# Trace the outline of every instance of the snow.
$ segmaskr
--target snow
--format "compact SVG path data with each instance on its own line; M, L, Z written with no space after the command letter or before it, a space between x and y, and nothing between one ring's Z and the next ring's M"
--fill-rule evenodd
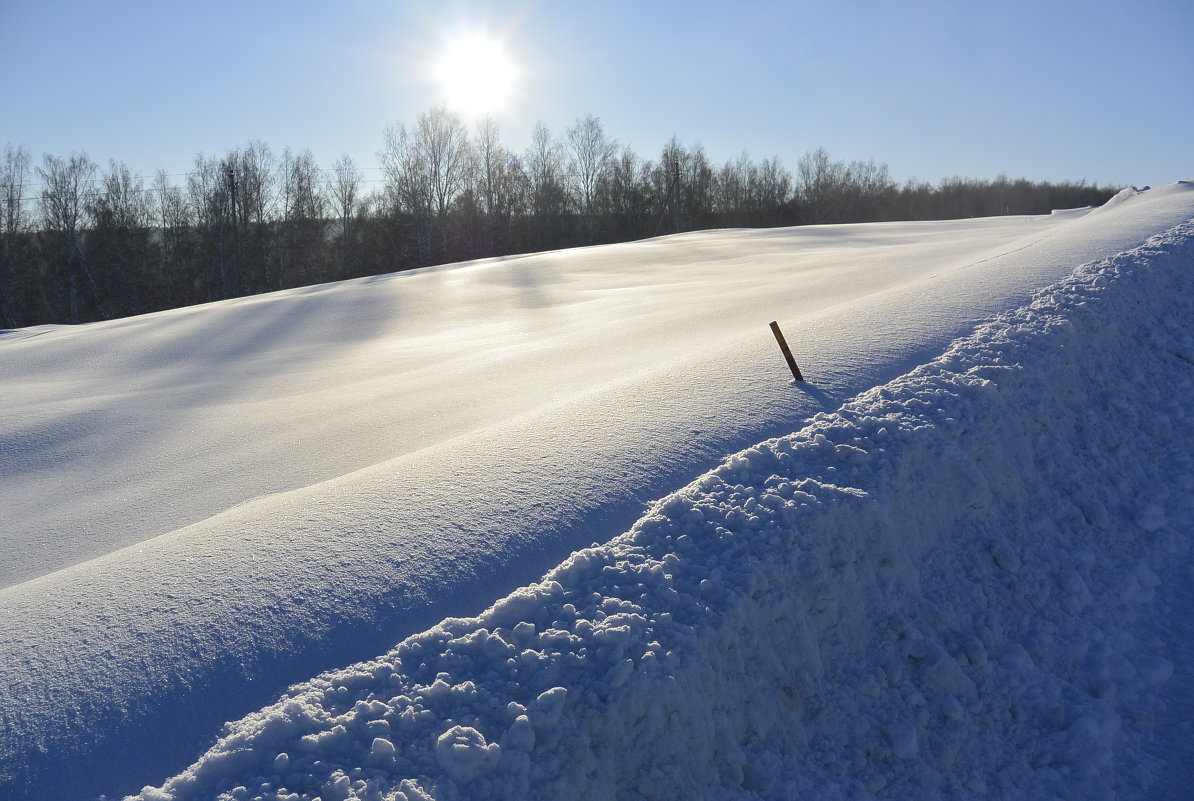
M14 798L78 798L143 790L141 798L229 798L788 797L1158 797L1187 748L1163 760L1166 698L1181 671L1155 618L1188 575L1191 463L1182 446L1194 342L1186 332L1194 191L1184 183L1123 194L1105 208L1034 217L691 234L623 245L482 262L331 285L84 327L28 329L0 335L0 448L7 587L0 591L0 787ZM766 323L778 319L810 382L790 385Z

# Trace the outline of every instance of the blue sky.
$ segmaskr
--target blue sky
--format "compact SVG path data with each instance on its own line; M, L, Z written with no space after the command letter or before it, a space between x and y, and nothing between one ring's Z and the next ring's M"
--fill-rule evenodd
M386 125L415 122L420 113L443 101L443 88L428 78L429 65L454 34L482 30L500 38L521 72L512 101L497 114L506 146L522 151L537 120L559 133L583 114L600 117L608 134L652 159L673 134L687 144L701 143L717 165L745 151L757 159L776 154L793 173L800 155L823 145L836 160L871 159L888 164L894 178L936 181L952 175L1153 185L1194 177L1194 3L1189 0L1032 0L981 4L964 0L769 2L545 2L462 2L219 0L0 0L0 144L25 145L39 163L43 153L85 152L102 165L116 158L144 175L187 172L199 152L213 156L257 138L274 148L311 149L322 167L346 152L362 167L375 166Z

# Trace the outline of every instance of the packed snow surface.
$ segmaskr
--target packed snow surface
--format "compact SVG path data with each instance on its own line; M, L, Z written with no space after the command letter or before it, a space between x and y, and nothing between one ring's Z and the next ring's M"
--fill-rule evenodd
M146 789L142 798L226 798L777 797L804 790L826 797L1090 797L1168 786L1167 763L1148 738L1176 669L1153 618L1175 565L1187 564L1192 466L1182 448L1193 350L1189 334L1192 186L1125 192L1104 208L1033 217L690 234L639 243L467 264L294 291L84 327L27 329L0 335L0 516L7 560L0 598L0 788L14 798L78 798ZM810 382L792 386L766 326L779 319ZM293 681L385 654L315 679L236 724L190 769L221 724L271 702ZM748 448L671 496L723 455Z

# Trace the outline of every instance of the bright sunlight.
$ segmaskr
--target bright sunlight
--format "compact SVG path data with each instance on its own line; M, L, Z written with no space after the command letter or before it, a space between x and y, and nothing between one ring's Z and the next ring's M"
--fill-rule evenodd
M455 110L469 117L478 118L501 109L510 98L519 72L499 40L484 34L470 34L460 36L448 42L436 65L436 78L442 84L448 105Z

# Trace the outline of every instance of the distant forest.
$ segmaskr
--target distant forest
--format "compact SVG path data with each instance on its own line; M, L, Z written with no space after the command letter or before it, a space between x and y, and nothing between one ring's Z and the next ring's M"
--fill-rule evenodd
M496 122L487 118L473 128L441 107L421 115L413 127L397 126L385 130L379 180L370 181L348 155L321 169L309 151L276 153L259 140L211 158L200 154L187 175L140 177L115 160L104 170L85 155L45 156L37 167L25 147L6 146L0 176L0 328L102 320L293 287L468 259L631 240L698 229L936 219L1038 213L1104 203L1116 190L1088 184L949 178L937 183L893 181L885 164L835 161L821 148L802 156L793 175L775 157L756 162L745 154L720 166L712 165L701 146L687 147L673 137L651 161L608 136L598 118L584 116L558 136L539 124L525 153L503 147Z

